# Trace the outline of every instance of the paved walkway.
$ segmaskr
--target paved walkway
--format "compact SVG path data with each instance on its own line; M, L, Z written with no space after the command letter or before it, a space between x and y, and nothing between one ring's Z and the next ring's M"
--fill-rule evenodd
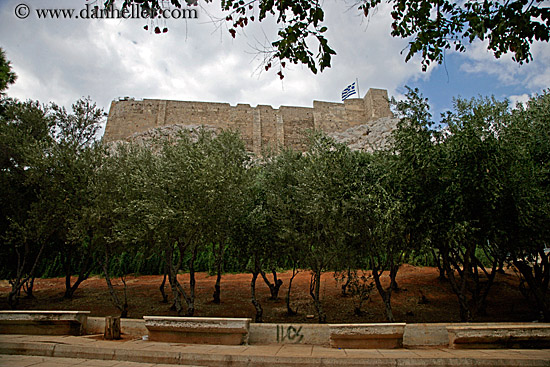
M134 367L179 365L190 366L215 366L262 367L297 366L303 367L324 366L340 366L344 367L367 366L544 366L550 366L550 349L540 350L455 350L443 348L431 349L396 349L392 350L372 349L368 350L344 349L305 345L257 345L243 346L197 345L153 342L139 340L103 341L100 336L48 336L0 335L0 366L26 367L31 366L45 367L86 366Z
M88 367L174 367L174 364L157 364L120 361L95 360L93 359L63 358L32 356L8 355L0 355L0 366L4 367L67 367L71 366Z

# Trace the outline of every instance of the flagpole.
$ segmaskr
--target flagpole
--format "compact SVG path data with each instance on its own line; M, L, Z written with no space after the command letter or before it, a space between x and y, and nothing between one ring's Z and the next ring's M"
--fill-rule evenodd
M359 85L358 78L356 78L357 90L358 97L361 98L360 90L359 89Z

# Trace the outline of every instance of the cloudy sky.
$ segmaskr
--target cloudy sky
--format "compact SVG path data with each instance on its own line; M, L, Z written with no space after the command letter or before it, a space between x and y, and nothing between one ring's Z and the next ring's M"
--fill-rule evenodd
M67 106L82 96L89 96L107 112L111 101L121 96L183 100L257 104L311 106L313 100L339 101L341 91L358 78L361 97L371 87L387 89L392 96L402 97L406 85L419 88L430 101L435 115L451 107L453 96L468 98L479 95L495 95L498 99L522 100L550 86L550 44L537 42L532 48L534 61L520 67L507 56L497 60L479 43L470 46L465 54L447 53L445 65L433 66L424 74L418 59L405 63L403 53L408 41L390 37L390 13L383 6L368 22L353 6L353 0L324 0L328 41L336 53L331 68L315 76L306 67L295 65L287 68L283 82L276 75L277 70L262 71L262 55L258 53L264 44L275 39L277 28L272 20L249 26L233 40L224 24L212 20L222 17L218 1L198 9L199 19L171 19L153 24L168 28L169 32L158 35L144 29L147 20L65 19L39 19L36 9L73 8L78 12L89 4L101 4L102 0L0 0L0 43L18 76L17 83L9 88L8 95L22 99L34 99L43 102L51 101ZM15 14L26 15L20 4L25 4L31 10L26 19L19 19Z

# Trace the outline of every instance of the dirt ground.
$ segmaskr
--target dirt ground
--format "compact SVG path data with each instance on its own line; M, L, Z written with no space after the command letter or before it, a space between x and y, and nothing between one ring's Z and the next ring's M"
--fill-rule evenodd
M392 305L396 321L412 323L419 322L459 322L457 298L452 292L449 283L438 280L438 272L436 268L402 265L396 278L401 291L392 293ZM83 282L72 300L63 300L64 278L36 279L34 289L35 299L22 299L17 309L42 310L89 310L93 316L119 315L116 308L112 306L105 281L99 277L93 277ZM250 300L250 274L225 274L222 279L221 294L221 304L211 303L215 277L204 273L198 273L196 287L196 316L211 317L254 317L255 312ZM269 289L259 277L257 284L257 295L264 309L264 322L275 322L312 323L317 321L306 316L316 314L309 293L310 272L302 271L295 278L292 285L291 306L299 311L296 316L287 316L284 298L287 292L291 271L279 274L284 283L280 292L280 299L276 301L269 300ZM361 316L356 316L353 311L357 299L350 296L342 297L340 284L336 282L333 273L325 273L322 278L321 298L329 323L385 322L384 306L375 288L371 297L361 308L366 312ZM488 300L487 316L478 316L475 321L481 322L496 321L531 321L537 319L537 315L529 307L529 303L518 290L518 276L510 269L504 274L498 274ZM145 315L178 315L170 309L170 304L163 303L159 288L163 276L126 276L130 318L140 318ZM6 301L9 288L8 281L0 281L0 309L9 309ZM181 274L179 279L184 285L188 280L188 274ZM115 284L122 295L122 283L118 279ZM427 299L427 303L420 302L422 293ZM165 291L172 297L168 285Z

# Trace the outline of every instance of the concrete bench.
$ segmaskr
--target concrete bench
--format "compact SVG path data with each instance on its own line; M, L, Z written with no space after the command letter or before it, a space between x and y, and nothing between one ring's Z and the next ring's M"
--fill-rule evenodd
M342 348L377 349L386 349L401 348L403 345L403 338L405 323L374 323L372 324L335 324L329 325L330 333L330 345L333 347Z
M248 344L249 331L251 319L247 318L212 318L190 317L172 317L150 316L144 316L145 326L148 330L149 340L153 341L174 342L197 344L208 344L235 345Z
M449 347L457 349L468 349L481 348L485 349L500 348L550 348L550 324L522 324L520 325L501 325L479 326L470 325L460 326L448 326L447 330L449 338Z
M39 335L82 335L86 333L87 317L90 311L0 311L0 334L16 334Z

